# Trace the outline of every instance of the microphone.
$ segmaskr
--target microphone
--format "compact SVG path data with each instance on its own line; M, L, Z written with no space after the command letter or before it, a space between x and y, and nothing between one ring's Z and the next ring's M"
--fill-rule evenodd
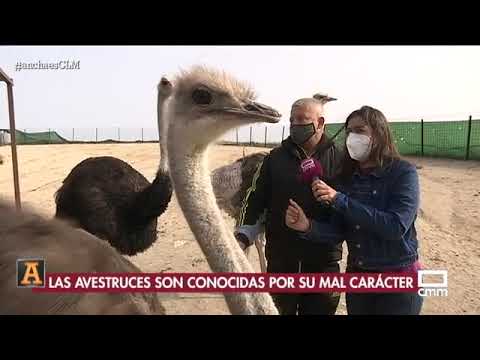
M316 180L320 180L324 174L323 167L317 159L313 158L309 158L304 160L300 163L300 176L302 181L306 183L311 184ZM329 201L321 201L320 204L328 206L330 205Z
M317 159L313 158L309 158L304 160L300 163L300 172L301 180L306 183L311 184L313 181L321 179L323 176L323 167Z

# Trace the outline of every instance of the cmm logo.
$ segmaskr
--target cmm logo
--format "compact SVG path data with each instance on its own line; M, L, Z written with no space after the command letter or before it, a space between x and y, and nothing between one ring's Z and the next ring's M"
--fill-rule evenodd
M419 286L418 294L423 297L430 296L448 296L447 270L418 270L418 288ZM441 282L426 282L423 276L441 276Z
M37 287L45 287L45 260L38 258L33 258L29 259L17 259L17 287L26 287L30 288Z

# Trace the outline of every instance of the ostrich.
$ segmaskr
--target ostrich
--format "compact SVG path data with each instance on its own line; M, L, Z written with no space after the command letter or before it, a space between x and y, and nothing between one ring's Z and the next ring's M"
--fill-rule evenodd
M232 163L218 168L213 171L211 175L212 185L218 206L234 219L238 221L242 205L248 189L252 184L254 175L257 169L261 164L267 154L266 151L249 155L239 159ZM264 253L265 241L263 219L258 222L258 234L254 242L258 253L261 271L263 273L267 272L267 265L266 258Z
M246 195L246 193L252 182L255 172L267 154L266 151L249 155L238 159L232 163L218 168L212 171L211 176L212 185L218 206L234 219L238 219L243 201Z
M168 170L166 149L164 145L165 141L166 125L162 119L164 104L172 92L171 83L163 77L158 87L157 112L161 156L160 165L155 178L151 184L145 177L124 161L108 156L89 158L75 166L65 180L55 195L56 209L55 217L66 220L98 237L108 241L121 253L127 255L134 255L147 249L157 240L157 218L166 210L172 195L172 188Z
M161 315L166 313L155 293L34 293L28 289L16 288L16 259L30 257L46 259L46 267L49 272L100 272L111 273L118 272L141 273L139 269L120 254L106 242L80 229L74 229L66 222L56 219L45 219L30 210L16 211L12 205L4 201L0 201L0 266L2 270L0 274L0 313L5 314L67 314L108 315L135 314L139 315L156 314Z
M207 165L209 145L229 130L249 123L262 122L277 123L281 115L274 109L254 102L254 93L249 87L224 73L196 65L188 71L182 72L174 81L175 85L167 113L169 168L178 202L191 229L204 254L211 269L215 272L235 273L237 272L252 273L253 269L247 258L236 241L231 230L225 224L216 201ZM225 299L232 314L279 314L269 294L261 293L225 293Z
M338 99L329 96L328 94L322 93L317 93L312 96L315 99L319 100L322 104L326 104L326 103L331 101L335 101Z

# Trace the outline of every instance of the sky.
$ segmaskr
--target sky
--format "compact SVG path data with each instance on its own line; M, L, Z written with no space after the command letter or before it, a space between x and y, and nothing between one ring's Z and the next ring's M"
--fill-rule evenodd
M259 101L277 108L283 114L282 123L288 125L290 106L297 98L308 97L319 91L339 99L325 106L326 123L343 122L348 114L363 105L370 105L382 111L390 121L418 120L422 117L427 120L466 119L471 114L480 118L480 46L123 46L62 46L58 47L42 46L1 46L0 51L0 66L14 81L14 90L16 123L18 129L79 128L156 128L156 85L163 74L171 77L181 69L196 64L204 64L222 69L253 85L259 95ZM27 63L32 62L55 63L63 60L80 61L79 70L16 70L17 62ZM8 128L8 117L6 87L2 82L0 86L0 128Z

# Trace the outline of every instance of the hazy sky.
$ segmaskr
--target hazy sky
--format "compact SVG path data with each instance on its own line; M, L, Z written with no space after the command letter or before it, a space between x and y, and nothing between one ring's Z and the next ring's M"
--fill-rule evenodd
M156 85L163 73L171 76L181 68L200 63L222 68L251 83L258 92L260 101L278 108L283 115L283 122L287 122L291 103L297 98L310 96L317 91L326 92L339 100L327 105L326 122L342 122L351 111L365 104L380 108L390 120L416 120L421 117L435 119L465 119L469 114L480 115L480 46L463 47L459 46L398 46L358 47L332 46L190 46L72 47L5 47L0 47L0 67L14 79L15 110L18 128L120 127L125 128L156 127ZM16 62L35 62L40 60L45 63L66 60L80 61L80 70L15 70ZM0 85L0 128L8 126L6 91L4 84Z

